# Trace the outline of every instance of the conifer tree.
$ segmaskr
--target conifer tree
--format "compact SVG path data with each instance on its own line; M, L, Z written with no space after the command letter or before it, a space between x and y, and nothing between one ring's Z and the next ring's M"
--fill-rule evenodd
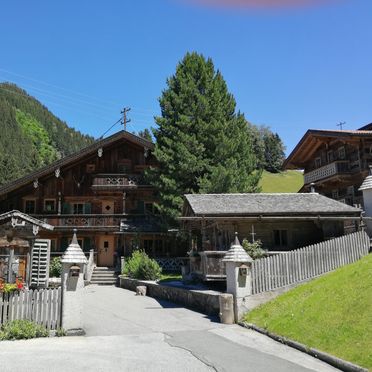
M161 116L156 118L158 128L152 131L156 140L154 154L160 165L158 169L151 169L148 175L152 183L159 191L160 202L158 207L169 222L173 222L180 213L184 194L201 192L206 193L257 192L260 172L255 171L257 162L248 125L243 115L236 111L236 103L233 95L228 92L227 86L220 72L215 70L212 60L195 53L188 53L176 68L176 73L167 80L167 87L160 98Z

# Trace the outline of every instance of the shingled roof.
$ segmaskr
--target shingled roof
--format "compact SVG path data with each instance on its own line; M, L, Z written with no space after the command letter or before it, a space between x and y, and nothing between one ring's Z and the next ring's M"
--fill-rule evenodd
M153 150L155 144L143 138L122 130L106 138L98 140L92 144L74 153L56 161L47 166L32 172L23 177L10 182L0 187L0 195L2 195L12 191L19 187L31 182L34 180L53 172L56 169L66 166L83 157L88 156L99 149L112 144L118 140L125 139L140 146Z
M358 216L362 211L358 208L352 207L345 204L315 193L259 193L255 194L251 193L243 194L186 194L185 198L195 216L266 216L315 215Z

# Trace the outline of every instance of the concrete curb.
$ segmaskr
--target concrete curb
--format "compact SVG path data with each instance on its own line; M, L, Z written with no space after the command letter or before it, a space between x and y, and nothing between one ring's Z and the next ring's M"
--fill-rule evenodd
M343 371L348 372L368 372L368 370L362 367L329 354L318 350L313 348L310 348L300 343L290 339L277 335L255 325L250 323L242 322L238 322L239 325L245 328L251 329L267 336L275 340L276 341L296 349L331 365Z

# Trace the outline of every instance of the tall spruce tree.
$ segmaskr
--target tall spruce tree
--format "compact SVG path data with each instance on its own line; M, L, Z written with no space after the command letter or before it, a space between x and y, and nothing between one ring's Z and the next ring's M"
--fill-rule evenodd
M169 223L174 223L176 218L180 213L184 194L201 192L206 193L257 192L260 172L256 171L257 161L253 148L251 134L244 116L236 111L236 103L233 95L228 92L227 86L220 72L215 70L212 60L195 53L188 53L176 68L176 73L167 80L167 87L160 98L161 116L156 118L158 128L152 131L156 140L154 154L160 164L159 168L150 170L148 174L152 184L159 190L160 201L159 208Z
M264 153L265 163L264 168L268 171L273 173L277 173L281 171L283 163L285 159L285 148L278 134L276 133L272 133L270 130L266 130L263 135L263 139L265 146L265 155Z

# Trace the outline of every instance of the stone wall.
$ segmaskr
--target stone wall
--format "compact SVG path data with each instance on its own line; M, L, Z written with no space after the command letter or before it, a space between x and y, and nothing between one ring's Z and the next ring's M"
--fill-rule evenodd
M154 282L142 281L121 276L120 277L120 287L133 291L135 291L137 286L147 286L147 295L158 299L165 300L178 304L183 305L184 307L204 313L208 315L219 315L219 292L205 290L182 288L170 285L160 285Z

